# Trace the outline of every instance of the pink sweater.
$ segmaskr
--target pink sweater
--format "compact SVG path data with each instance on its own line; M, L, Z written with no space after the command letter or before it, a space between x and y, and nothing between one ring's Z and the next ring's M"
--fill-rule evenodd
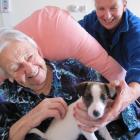
M81 62L88 66L92 67L98 71L106 78L110 81L113 80L120 79L124 79L126 73L124 69L111 57L107 54L107 53L98 42L83 29L67 12L58 8L54 7L50 7L48 6L36 11L30 16L16 26L16 30L17 29L25 33L34 39L43 53L44 57L50 60L60 60L68 58L73 58L77 59Z

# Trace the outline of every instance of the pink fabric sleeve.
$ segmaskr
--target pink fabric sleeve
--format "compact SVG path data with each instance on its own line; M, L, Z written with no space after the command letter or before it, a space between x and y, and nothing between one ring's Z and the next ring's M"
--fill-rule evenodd
M107 53L98 42L83 29L72 17L65 11L55 7L44 7L44 8L34 12L34 13L16 26L16 30L17 29L25 33L34 39L43 52L44 57L50 60L60 60L68 58L74 58L85 64L87 66L92 67L98 71L106 78L110 81L120 79L124 79L126 73L124 69L111 57L107 54Z

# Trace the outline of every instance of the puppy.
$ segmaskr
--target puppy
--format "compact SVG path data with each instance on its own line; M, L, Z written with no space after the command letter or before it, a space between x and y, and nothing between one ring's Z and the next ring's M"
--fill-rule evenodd
M83 101L86 106L88 110L88 115L94 119L95 120L102 117L104 114L107 104L109 98L114 98L114 97L116 93L116 89L108 84L103 83L99 82L84 82L76 86L76 90L81 97L81 98L69 106L68 111L65 118L61 120L58 120L54 119L48 129L45 133L43 133L37 129L36 128L32 129L30 133L35 133L44 139L49 140L76 140L80 134L83 134L87 139L88 140L97 140L97 138L94 133L90 133L80 130L74 117L73 116L73 108L76 104L78 102L81 100ZM112 139L106 127L99 129L99 133L103 139L108 140L112 140Z

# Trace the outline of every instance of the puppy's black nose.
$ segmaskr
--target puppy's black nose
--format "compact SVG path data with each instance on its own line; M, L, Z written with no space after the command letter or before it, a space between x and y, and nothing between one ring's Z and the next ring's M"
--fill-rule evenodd
M95 111L94 109L93 114L95 117L99 117L100 115L100 114L96 109Z

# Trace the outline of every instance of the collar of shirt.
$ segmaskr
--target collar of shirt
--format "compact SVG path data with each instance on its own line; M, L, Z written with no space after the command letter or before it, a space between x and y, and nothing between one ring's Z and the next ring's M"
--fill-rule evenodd
M129 30L129 26L128 21L129 14L131 14L131 12L127 9L124 13L123 18L122 16L122 21L119 26L115 32L112 36L112 44L114 45L110 46L113 48L118 42L120 38L121 33L126 32ZM95 32L99 34L99 35L102 39L103 41L106 35L106 33L104 28L100 23L98 19L97 19L95 23L95 29L94 27Z

